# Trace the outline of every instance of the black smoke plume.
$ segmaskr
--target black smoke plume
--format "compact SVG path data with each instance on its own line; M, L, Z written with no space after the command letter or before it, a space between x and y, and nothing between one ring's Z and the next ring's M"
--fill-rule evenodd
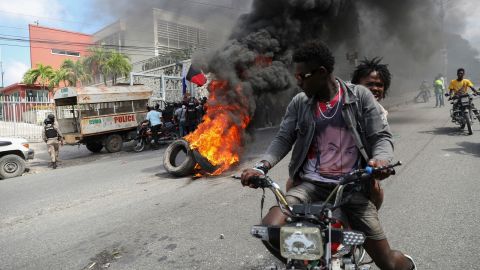
M229 39L222 48L205 57L198 57L194 60L221 79L229 81L232 86L240 84L248 97L252 97L250 101L250 110L254 118L254 125L277 124L283 114L286 105L294 94L299 91L293 77L291 58L292 51L301 43L310 39L320 39L327 43L337 56L337 69L344 79L348 80L354 65L344 58L346 52L355 52L360 56L379 56L393 63L389 66L404 70L413 70L425 68L431 65L430 58L442 48L441 22L438 17L438 12L433 1L395 0L388 1L374 0L357 1L347 0L255 0L252 5L252 11L240 17ZM220 102L227 104L235 102L236 96L228 92ZM271 64L266 64L258 59L271 59ZM413 77L410 73L399 77Z

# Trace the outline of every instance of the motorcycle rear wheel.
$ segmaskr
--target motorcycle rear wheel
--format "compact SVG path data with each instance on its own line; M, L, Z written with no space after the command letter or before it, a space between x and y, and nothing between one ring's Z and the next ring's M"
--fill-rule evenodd
M146 140L142 139L134 146L133 150L136 152L142 152L145 148L145 141Z

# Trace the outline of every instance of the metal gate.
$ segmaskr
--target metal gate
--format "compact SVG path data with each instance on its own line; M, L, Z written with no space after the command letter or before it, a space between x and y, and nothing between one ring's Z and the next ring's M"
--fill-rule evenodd
M46 98L24 98L10 97L0 97L0 137L21 137L33 142L42 141L42 136L43 122L47 115L54 112L54 104L53 100Z

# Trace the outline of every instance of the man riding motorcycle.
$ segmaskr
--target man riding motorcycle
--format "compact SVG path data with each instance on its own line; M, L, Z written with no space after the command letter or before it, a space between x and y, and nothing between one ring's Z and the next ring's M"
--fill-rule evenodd
M333 75L334 58L326 45L319 41L311 41L302 45L293 55L296 68L295 77L303 91L292 100L287 109L279 130L263 158L254 168L244 170L242 174L242 184L249 187L253 178L266 174L268 170L276 164L293 148L292 157L289 167L289 175L295 182L295 186L287 192L287 200L289 204L306 203L325 200L327 195L332 191L340 176L368 163L371 167L381 167L389 164L393 157L393 142L388 123L381 115L381 110L371 92L366 87L347 84ZM367 188L362 185L352 185L348 187L350 194L349 199L341 208L348 216L352 229L361 231L368 237L363 246L380 269L400 269L405 270L416 269L415 265L410 257L391 249L379 221L377 209L373 203L368 199ZM278 207L273 207L262 221L264 225L280 226L286 224L286 217ZM390 175L387 170L375 176L376 179L385 179Z
M449 91L450 99L454 96L468 94L468 90L470 89L475 95L479 95L479 92L474 88L474 84L468 79L464 78L465 73L465 69L460 67L457 71L457 79L451 81L449 87ZM479 111L475 107L473 103L471 104L473 113L475 114L478 120L480 120L480 115Z

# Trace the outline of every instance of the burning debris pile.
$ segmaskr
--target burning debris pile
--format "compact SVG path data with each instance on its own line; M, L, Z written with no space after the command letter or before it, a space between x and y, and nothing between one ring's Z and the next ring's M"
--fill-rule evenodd
M298 90L291 69L291 52L297 45L308 39L320 38L333 48L354 48L360 44L359 25L359 12L357 4L352 0L291 0L287 1L269 0L254 0L252 13L241 16L230 38L223 47L205 57L197 57L193 62L205 71L215 75L215 79L209 85L210 95L207 113L196 131L185 138L191 148L210 163L214 169L207 173L218 175L227 170L233 165L239 162L247 126L258 121L259 114L268 106L269 115L282 116L285 107ZM393 1L402 6L415 4L411 1ZM384 12L385 5L376 4L379 11ZM371 0L371 4L383 2Z

